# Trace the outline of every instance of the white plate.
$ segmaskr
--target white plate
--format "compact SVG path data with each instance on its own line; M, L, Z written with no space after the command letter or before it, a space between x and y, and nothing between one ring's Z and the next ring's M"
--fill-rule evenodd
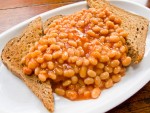
M121 82L118 82L120 83L114 85L114 87L108 90L103 91L101 95L98 99L93 100L77 101L74 102L55 95L55 113L92 113L92 112L96 113L100 113L105 112L118 105L130 97L134 94L146 84L150 79L149 72L150 74L150 65L149 67L150 61L150 48L147 46L150 45L150 32L149 30L146 45L146 50L144 58L142 62L138 65L134 67L130 67L125 77L122 78ZM48 113L47 109L46 109L40 101L21 80L16 77L9 71L7 69L0 61L0 113ZM38 16L40 16L45 20L50 17L54 15L61 14L69 14L80 10L84 8L88 8L86 2L80 2L78 3L77 3L61 7L44 13L39 15ZM119 7L138 14L150 19L149 14L150 16L150 10L147 8L136 3L127 1L120 1L114 0L110 2ZM12 37L17 36L30 21L37 17L37 16L36 16L8 30L0 35L0 52L8 40L10 40Z

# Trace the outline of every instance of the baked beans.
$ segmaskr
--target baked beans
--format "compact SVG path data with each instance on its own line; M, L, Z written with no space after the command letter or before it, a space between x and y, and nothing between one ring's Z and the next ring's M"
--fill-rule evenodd
M71 100L78 100L83 99L98 98L102 90L112 87L115 83L120 81L122 76L124 76L126 69L126 67L130 65L132 59L127 55L128 49L126 43L126 37L129 35L120 26L122 22L120 18L115 15L107 9L99 9L91 8L87 10L83 10L71 15L65 16L59 19L53 21L44 32L45 36L41 37L30 49L28 54L22 58L21 62L23 65L23 71L26 75L30 75L34 74L38 77L40 81L44 82L48 79L50 79L52 84L53 91L57 94L65 97Z

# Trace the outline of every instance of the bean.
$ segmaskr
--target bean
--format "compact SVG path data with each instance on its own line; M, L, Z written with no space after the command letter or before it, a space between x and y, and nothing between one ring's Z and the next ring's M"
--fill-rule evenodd
M123 66L129 66L131 62L131 57L126 57L122 62Z
M113 43L120 41L120 38L117 36L110 36L109 41L111 42L115 42Z
M65 87L70 85L71 84L71 80L67 80L65 81L61 84Z
M99 26L95 26L91 29L95 32L99 32L100 31L100 27Z
M120 48L122 45L122 41L117 41L119 42L114 43L113 47L118 48Z
M70 77L74 76L75 73L74 70L70 69L66 70L64 70L64 76L66 77Z
M53 45L51 44L56 44L56 38L48 38L48 44Z
M100 62L108 62L109 61L109 57L106 55L102 55L100 59Z
M109 73L112 73L113 72L113 68L109 66L105 66L104 70Z
M79 67L78 66L74 66L74 70L76 74L77 73L78 75L79 71Z
M115 18L115 17L112 13L109 17L109 18L112 22Z
M61 32L59 35L60 38L67 38L68 34L66 33Z
M84 78L84 83L88 85L93 84L94 83L94 79L89 77L85 79Z
M88 99L89 98L91 97L91 92L89 91L85 91L84 94L84 98Z
M48 63L44 62L39 66L43 69L47 68L47 64Z
M115 23L120 24L121 24L121 19L117 18L115 18L114 21Z
M95 37L96 35L92 30L88 30L87 33L89 36Z
M120 64L119 60L112 60L110 64L110 66L114 68L115 67L116 67Z
M74 76L71 78L72 84L76 84L78 81L78 77L76 76Z
M101 80L99 76L96 76L94 80L96 86L99 87L100 87L101 83Z
M86 92L86 87L81 87L78 91L79 96L80 95L84 94L85 90Z
M32 73L32 69L31 69L27 67L23 67L23 72L28 75L31 75Z
M31 57L34 58L41 54L42 53L38 50L35 50L35 51L31 53Z
M116 53L116 51L114 50L112 50L108 52L109 59L110 58L111 58L115 57Z
M88 66L89 64L89 60L85 58L83 60L83 64L84 66Z
M97 68L102 69L104 68L104 64L102 63L98 63L96 66Z
M38 45L38 50L41 50L39 51L44 52L47 48L49 46L45 45L40 45L39 47Z
M61 96L64 96L65 94L65 90L60 88L56 88L55 91L55 93Z
M95 77L96 76L96 72L92 70L89 69L87 72L88 76L91 77Z
M52 56L53 59L57 59L57 58L61 57L62 52L61 51L57 51L53 53Z
M45 74L46 76L47 72L46 70L45 70L40 70L39 74Z
M89 60L90 58L94 58L94 57L98 59L100 59L101 55L100 53L101 52L101 47L100 46L97 47L98 51L95 51L91 53L91 56L93 56L93 57L89 57ZM93 60L93 59L90 59ZM99 52L98 52L99 51Z
M125 46L121 46L120 49L121 54L122 53L126 52L126 47Z
M84 27L84 21L83 20L79 20L77 24L78 26L83 27Z
M98 61L94 58L93 57L89 57L89 60L90 64L95 65L97 65Z
M86 77L87 67L83 66L82 66L79 72L79 74L81 78L85 78Z
M120 81L121 79L121 75L119 74L115 74L117 75L112 75L112 81L115 82L115 83Z
M77 92L71 90L67 90L66 93L66 97L67 97L72 100L75 100L76 99L78 95L77 96Z
M100 18L105 18L106 16L104 12L100 12L99 15Z
M81 58L77 60L76 63L77 66L81 66L83 62L83 60Z
M119 59L121 57L121 53L118 51L117 50L115 57L115 59Z
M55 44L51 44L50 47L51 50L59 50L60 48L60 46Z
M58 59L58 63L63 64L64 62L64 60L60 58Z
M109 78L109 73L107 72L103 72L100 76L101 80L105 80Z
M40 81L45 82L46 80L46 75L44 74L39 74L38 77Z
M72 46L77 47L77 43L75 41L71 40L69 40L68 43Z
M105 88L109 88L113 86L113 82L112 79L108 79L110 80L107 80L105 84Z
M28 67L31 69L35 69L38 65L38 63L33 59L31 59L28 64Z
M67 52L63 52L62 57L62 58L64 61L68 59L68 53Z
M39 40L39 44L43 45L47 45L48 43L47 39L42 38Z
M71 57L70 58L71 62L74 63L77 61L78 57L77 56L73 56Z
M124 37L127 37L128 35L128 33L124 31L119 33L121 34L120 35Z
M60 68L55 68L55 71L56 75L63 75L63 70Z
M36 61L41 64L44 62L44 58L42 56L38 56L40 57L37 57Z
M118 74L121 70L121 68L122 67L118 66L114 68L113 72L114 74Z
M91 97L95 99L96 98L98 98L101 92L102 91L98 88L94 88L91 93Z
M46 61L48 61L52 60L52 55L50 54L45 53L43 56Z
M108 29L103 29L99 31L101 32L100 33L103 35L107 35L109 33Z
M55 80L57 77L54 72L50 71L48 73L49 78L52 78L50 79Z
M114 28L114 23L110 21L107 21L106 24L107 27L110 28Z
M98 19L96 18L91 18L90 21L97 25L98 23Z
M40 73L40 68L38 67L36 67L34 71L34 74L37 75Z
M75 53L73 49L72 48L68 48L68 50L67 51L69 56L74 56Z

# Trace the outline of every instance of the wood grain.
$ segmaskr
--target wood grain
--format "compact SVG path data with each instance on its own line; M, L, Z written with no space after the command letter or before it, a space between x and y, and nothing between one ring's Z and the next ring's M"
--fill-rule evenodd
M44 4L42 5L47 4L57 4L62 3L73 2L84 1L82 0L2 0L4 1L1 0L0 7L1 5L0 9L6 9L13 8L24 7L36 5L39 5Z
M52 4L49 4L35 5L25 7L21 7L10 9L0 10L0 25L1 25L0 29L0 33L1 33L6 30L15 25L36 15L50 10L55 8L69 4L73 3L75 2L63 2L65 3L54 4L56 3Z
M52 9L65 5L80 1L83 1L81 0L1 0L0 3L0 33L19 23L36 15ZM150 113L150 82L145 86L143 88L130 98L124 102L120 105L107 112L108 113ZM150 8L150 2L147 2L147 6L149 6Z
M146 5L149 9L150 7L150 0L148 0Z
M134 95L120 105L106 113L150 113L150 81L148 84Z

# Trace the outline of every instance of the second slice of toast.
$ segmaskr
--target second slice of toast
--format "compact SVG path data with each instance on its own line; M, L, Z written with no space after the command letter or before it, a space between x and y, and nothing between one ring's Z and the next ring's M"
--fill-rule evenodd
M121 18L122 22L121 26L127 33L128 31L127 43L129 50L128 55L132 58L132 62L137 63L139 63L142 59L144 55L145 51L146 38L147 36L149 22L146 18L137 15L126 11L115 6L110 4L110 3L105 0L87 0L88 5L93 8L100 8L105 7L109 8L109 10L117 16Z

